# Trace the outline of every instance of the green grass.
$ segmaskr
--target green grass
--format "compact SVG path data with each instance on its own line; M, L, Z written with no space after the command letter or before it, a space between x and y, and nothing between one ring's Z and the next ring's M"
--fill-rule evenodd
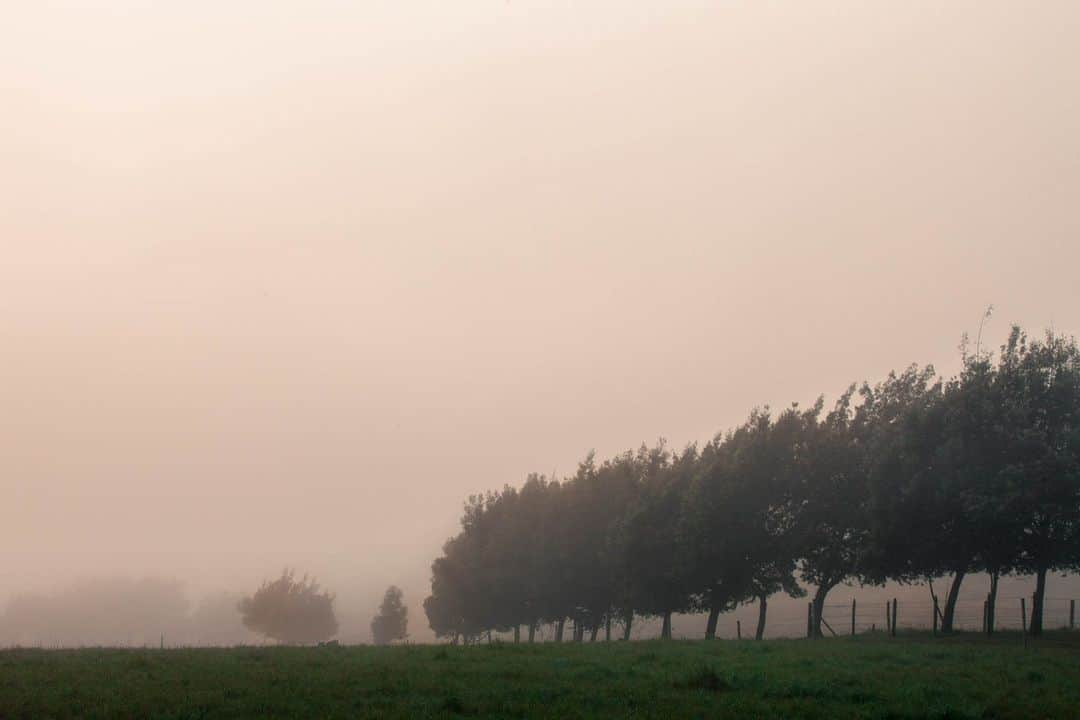
M424 717L581 718L598 717L677 718L1080 718L1080 634L1054 633L1026 651L1016 635L1005 634L995 640L963 635L944 640L917 634L891 639L879 634L824 640L634 642L605 644L436 646L311 648L10 650L0 652L0 718L289 718Z

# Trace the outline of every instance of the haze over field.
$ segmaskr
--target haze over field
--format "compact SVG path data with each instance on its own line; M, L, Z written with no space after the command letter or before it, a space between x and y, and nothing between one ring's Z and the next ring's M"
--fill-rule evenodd
M961 332L976 333L985 306L996 305L983 344L1000 345L1010 324L1080 333L1080 81L1080 4L1073 2L825 2L805 3L424 1L88 1L9 3L0 13L0 608L19 593L54 590L80 578L153 576L183 580L192 601L218 591L247 592L288 565L314 574L337 595L343 634L362 632L388 584L400 585L412 610L411 635L430 639L421 608L432 560L457 525L467 495L523 481L529 471L570 475L591 448L603 457L665 436L673 446L702 441L742 421L753 406L786 407L917 362L955 373Z

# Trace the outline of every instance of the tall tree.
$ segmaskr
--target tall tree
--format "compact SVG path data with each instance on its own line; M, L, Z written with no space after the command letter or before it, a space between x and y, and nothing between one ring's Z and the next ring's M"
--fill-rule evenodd
M947 460L953 456L944 452L948 414L941 383L931 367L922 368L912 365L901 374L892 373L882 382L873 386L865 383L860 392L862 401L855 414L855 428L868 495L869 540L860 560L860 578L869 583L929 581L940 575L952 572L953 579L945 604L943 630L949 631L961 581L974 562L979 537L963 515L966 488L959 464Z
M601 625L619 608L626 614L626 571L620 551L620 526L637 494L648 460L642 450L636 454L627 452L597 466L591 455L580 465L577 474L564 487L559 554L562 558L562 572L566 594L563 599L564 606L574 622L576 640L581 640L585 631L596 633Z
M680 532L684 498L696 470L697 452L693 446L676 455L668 453L662 443L653 448L641 448L636 459L641 475L641 482L635 502L628 508L623 528L624 537L623 550L628 592L633 607L640 613L662 617L661 638L672 638L672 614L689 608L691 594L685 564L684 542Z
M403 593L401 589L392 585L386 590L377 615L373 619L371 623L371 629L373 641L376 645L386 645L392 642L406 639L408 635L407 631L408 621L408 609L403 600Z
M795 597L805 594L794 579L796 552L790 487L795 446L804 418L794 406L773 422L768 410L755 410L744 425L707 445L701 454L700 471L690 489L686 511L690 566L698 607L708 613L706 638L714 638L719 614L742 602L757 601L759 614L755 638L764 635L768 597L782 590Z
M942 532L939 542L941 556L946 559L938 570L953 573L953 581L946 599L941 630L951 632L954 624L956 599L965 570L983 570L989 574L990 584L987 605L987 627L993 630L999 577L1016 566L1020 551L1019 495L1015 484L1009 477L1012 430L1005 395L1004 378L989 355L977 350L974 355L965 354L961 373L945 385L943 400L944 432L938 455L940 471L939 496L945 500L938 503L935 519Z
M1042 634L1047 573L1051 571L1076 569L1080 563L1077 540L1080 533L1080 351L1074 339L1047 332L1043 340L1030 342L1019 328L1014 327L1002 353L999 372L1002 377L1004 402L1013 438L1009 452L1010 465L1005 471L1007 482L1019 488L1019 504L1023 518L1021 568L1037 576L1032 606L1031 631L1033 635Z
M833 588L858 574L860 553L868 542L867 488L853 431L851 401L854 390L853 385L838 400L833 410L820 420L821 401L814 407L815 413L807 415L802 430L804 434L795 447L794 467L797 479L793 489L793 508L801 557L800 572L803 580L815 587L812 603L811 634L820 638L825 598Z

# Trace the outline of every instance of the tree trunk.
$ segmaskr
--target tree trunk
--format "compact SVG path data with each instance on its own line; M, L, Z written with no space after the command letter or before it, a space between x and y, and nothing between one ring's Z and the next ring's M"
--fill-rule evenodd
M990 590L987 601L987 620L986 631L988 635L992 635L995 630L995 613L999 574L997 570L991 572Z
M565 619L561 618L556 622L555 642L559 643L563 642L564 629L565 623Z
M520 643L520 626L515 624L514 629L514 643Z
M671 611L665 611L663 615L663 622L661 632L661 639L670 640L672 636L671 617Z
M812 602L811 637L816 638L822 637L822 619L825 600L828 593L835 584L827 583L818 586Z
M1044 608L1047 568L1038 568L1036 575L1036 588L1033 599L1030 628L1030 633L1032 637L1037 637L1041 635L1043 630Z
M600 625L598 621L592 625L591 632L590 642L596 642L598 636Z
M452 637L452 639L451 643L453 646L457 646L459 642L459 634L455 632Z
M534 643L536 626L536 621L532 621L529 626L528 639L528 643Z
M605 642L610 642L612 634L612 622L611 618L610 613L606 616L605 627Z
M624 619L623 640L625 641L629 641L631 637L631 632L634 614L632 610L626 612L626 615Z
M580 620L575 620L574 629L574 641L578 643L582 642L584 638L585 626Z
M718 619L720 612L720 608L717 604L710 608L706 629L705 638L710 640L715 638Z
M942 617L941 632L945 634L952 632L956 605L958 598L961 584L966 573L966 570L958 570L955 574L946 598L946 602Z
M763 639L765 629L767 612L767 595L763 594L759 596L759 608L758 621L755 633L755 640L759 641Z

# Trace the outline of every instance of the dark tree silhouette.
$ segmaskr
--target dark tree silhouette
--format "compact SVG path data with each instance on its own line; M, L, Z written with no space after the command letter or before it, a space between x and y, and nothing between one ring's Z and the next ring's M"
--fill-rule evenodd
M690 576L685 571L685 549L680 526L682 504L696 468L697 454L693 447L674 457L661 444L652 449L642 448L637 459L642 477L636 500L628 509L624 524L623 563L631 606L642 614L662 617L661 637L669 640L672 636L671 614L689 609L691 602Z
M781 590L795 597L805 594L794 579L797 553L791 491L796 442L805 419L796 408L791 408L774 423L768 410L755 410L746 423L724 437L718 437L704 449L685 510L691 569L687 571L696 577L698 607L708 613L706 638L714 638L719 614L747 601L758 603L757 640L764 636L768 597Z
M377 614L371 622L371 629L373 641L376 645L386 645L396 641L404 640L407 636L408 614L408 609L404 604L402 590L395 586L390 586L385 593Z
M850 388L841 397L832 411L819 421L821 401L815 407L816 412L804 416L803 437L796 443L794 464L796 479L792 493L796 527L795 534L800 550L800 573L804 581L815 587L812 603L812 636L821 637L822 615L827 594L836 586L856 576L859 570L859 554L869 537L867 517L867 496L852 425L851 398L855 388Z
M1031 614L1031 634L1042 634L1047 573L1053 570L1076 570L1080 564L1080 403L1080 351L1075 341L1049 332L1042 341L1029 342L1019 328L1014 328L1003 351L1000 366L1006 404L1010 414L1009 429L1013 439L1010 455L1011 464L1005 470L1007 487L1015 487L1023 519L1021 550L1018 566L1036 577Z
M944 614L950 619L960 581L973 562L976 538L969 533L964 542L943 548L943 539L958 528L952 524L960 510L963 494L952 465L940 457L945 434L945 407L942 387L932 368L910 367L901 374L891 373L886 380L874 386L864 385L860 392L862 401L855 416L855 430L867 483L869 539L860 556L860 575L865 582L882 583L889 579L903 583L921 581L947 573L956 573Z

